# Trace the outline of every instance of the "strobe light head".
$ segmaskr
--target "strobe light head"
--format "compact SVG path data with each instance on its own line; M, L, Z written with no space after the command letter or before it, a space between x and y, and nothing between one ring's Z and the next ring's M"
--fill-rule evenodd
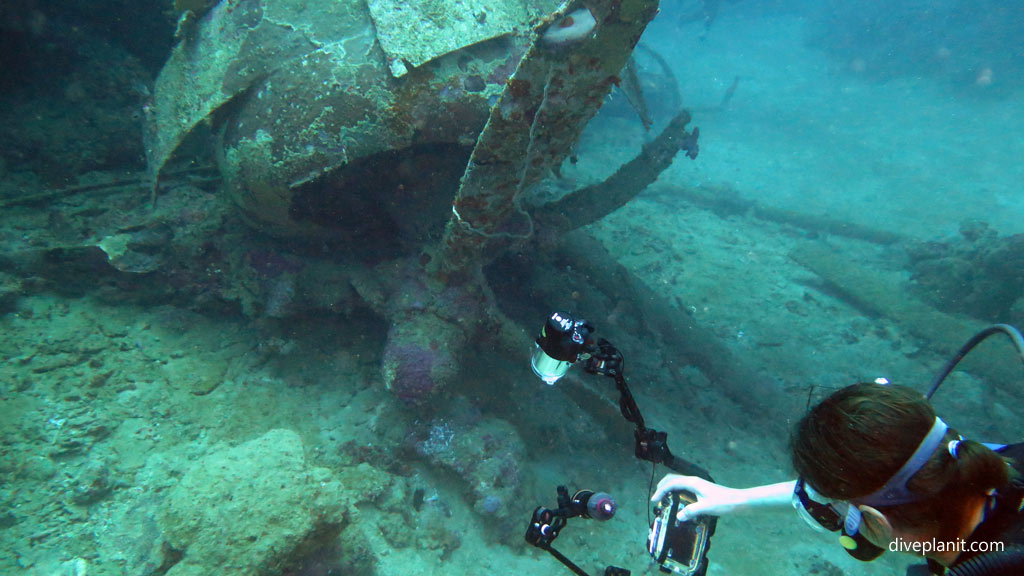
M586 510L582 515L588 518L600 521L605 521L610 519L614 516L617 509L617 505L613 497L604 492L595 492L587 490L580 490L573 497L573 504L581 507Z
M566 373L573 363L580 359L587 349L589 336L594 329L586 320L576 319L564 312L555 312L549 317L536 341L536 349L531 359L531 363L534 373L547 384L552 385Z

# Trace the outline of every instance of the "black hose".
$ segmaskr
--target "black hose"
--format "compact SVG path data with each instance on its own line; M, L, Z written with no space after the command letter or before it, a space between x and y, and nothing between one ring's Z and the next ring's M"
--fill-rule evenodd
M1010 549L976 556L947 572L947 576L1019 576L1024 574L1024 548L1016 546ZM1024 338L1015 327L1005 324L997 324L986 328L973 336L944 367L934 381L926 397L930 400L946 378L969 352L988 337L998 332L1003 332L1011 339L1022 361L1024 361Z
M969 352L988 337L998 332L1003 332L1010 338L1017 350L1022 362L1024 362L1024 338L1018 330L1009 324L995 324L977 333L966 343L960 349L957 353L945 366L934 381L926 397L930 400L946 378Z
M948 572L946 576L1019 576L1024 573L1024 549L1017 547L998 552L994 552L977 556L967 561Z

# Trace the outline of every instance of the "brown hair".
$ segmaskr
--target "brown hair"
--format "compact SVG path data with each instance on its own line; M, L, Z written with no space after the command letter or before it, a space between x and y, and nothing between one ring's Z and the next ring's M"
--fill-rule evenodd
M796 471L810 486L826 497L856 502L857 498L866 496L881 488L908 460L934 423L935 412L922 394L903 386L862 383L839 390L808 412L797 425L792 441L793 464ZM923 500L908 504L878 508L893 524L906 530L925 531L940 538L955 538L966 523L972 499L985 496L989 490L1007 485L1011 471L1002 458L984 445L971 441L962 441L957 448L957 458L953 458L943 445L907 483L910 490L923 496ZM949 428L944 443L960 437L953 429Z

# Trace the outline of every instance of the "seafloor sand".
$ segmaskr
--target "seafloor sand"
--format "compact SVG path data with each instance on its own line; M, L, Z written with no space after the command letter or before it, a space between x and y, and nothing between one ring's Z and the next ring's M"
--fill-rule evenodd
M703 150L695 163L682 158L643 196L592 229L617 257L648 284L676 299L738 355L796 395L806 395L808 385L837 386L879 376L922 388L945 359L891 320L869 317L819 288L815 277L788 258L789 251L810 239L792 228L746 216L720 217L674 196L670 185L729 185L746 197L775 206L828 215L925 239L952 235L963 218L983 219L1003 233L1021 232L1022 141L1002 138L1024 120L1013 100L957 99L924 79L875 84L803 47L800 19L737 20L725 13L702 39L698 27L655 26L644 40L670 57L689 105L712 107L735 76L741 81L728 108L695 113ZM388 428L388 398L378 375L382 334L371 319L339 325L210 321L172 308L142 309L55 296L31 296L1 322L4 463L18 462L17 482L0 488L5 513L0 514L0 574L138 574L155 536L154 504L190 464L220 442L242 442L279 427L298 431L317 466L344 466L343 443L373 444L372 429ZM748 427L749 418L669 350L646 350L631 385L650 425L668 431L674 451L705 466L723 483L739 486L783 480L790 476L785 440ZM537 500L513 503L525 524L535 504L553 505L556 483L609 491L619 499L619 516L607 523L573 520L556 545L594 575L610 563L653 575L643 549L649 468L631 460L629 438L611 438L607 454L577 453L563 459L547 455L526 465L536 478L525 492ZM901 574L903 561L885 560L864 566L848 557L831 539L812 532L790 512L724 518L713 543L710 575ZM568 574L546 554L501 541L456 493L420 463L419 478L452 513L446 524L461 536L461 546L449 554L403 547L379 556L379 575L462 574ZM1019 390L989 390L969 375L955 374L936 402L952 426L994 442L1020 438ZM636 151L645 136L632 118L598 118L580 149L580 163L564 172L566 180L592 181ZM78 441L90 446L88 461L48 457L73 429ZM880 249L868 244L833 238L845 254L870 263ZM362 522L378 522L378 512L370 504L361 508ZM500 373L479 381L480 390L502 385ZM367 538L378 552L384 541L370 529ZM124 383L115 389L103 385L108 378ZM603 319L610 311L580 311ZM37 520L13 524L14 515ZM614 324L599 327L606 334L614 334Z

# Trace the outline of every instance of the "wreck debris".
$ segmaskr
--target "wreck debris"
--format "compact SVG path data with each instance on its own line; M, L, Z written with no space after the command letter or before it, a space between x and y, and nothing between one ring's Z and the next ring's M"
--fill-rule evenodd
M231 0L232 7L249 15L245 22L225 21L219 4L198 23L198 34L188 50L180 46L158 85L157 120L169 119L167 105L194 86L174 79L200 64L193 59L219 43L229 45L231 53L211 71L205 105L193 104L180 127L154 121L159 136L150 169L159 176L165 161L196 126L209 123L218 137L218 158L226 189L248 222L275 235L326 238L352 234L354 224L404 217L402 212L369 213L375 204L424 206L405 218L422 217L436 199L447 200L451 213L440 243L431 243L429 231L399 224L399 230L415 230L426 252L417 258L375 250L376 265L347 275L359 296L392 325L381 364L384 383L404 403L423 407L441 396L458 373L465 346L479 346L481 334L500 342L516 340L488 288L481 267L496 254L532 236L534 215L542 225L549 210L584 210L582 221L592 221L618 208L668 166L681 148L696 156L696 131L686 132L687 114L683 113L609 184L583 191L566 205L528 209L521 202L533 186L556 171L621 75L642 32L657 10L656 0L605 0L564 5L527 35L468 21L464 15L442 17L473 29L473 45L455 50L444 41L430 42L418 52L394 43L403 22L382 23L384 0L367 9L353 1L325 5L309 12L338 14L336 21L303 20L278 0ZM463 179L454 203L437 195L452 190L437 179L433 198L416 197L409 186L439 158L462 158ZM284 37L285 50L273 59L254 39ZM405 174L405 180L381 180L381 174ZM213 91L217 74L229 91ZM240 76L238 70L259 71Z
M727 108L738 87L740 79L740 76L735 76L733 80L724 93L722 98L718 106L721 110Z
M179 45L158 78L149 129L150 170L156 183L167 160L181 144L208 125L227 193L249 224L275 236L347 243L367 230L384 231L394 222L401 231L422 232L421 215L439 205L434 234L440 236L451 203L451 193L491 108L531 39L523 33L538 10L553 11L557 1L544 0L527 9L480 13L482 19L459 12L461 4L444 1L394 3L396 10L388 13L386 0L368 5L360 0L308 0L300 10L289 0L224 0L198 21L195 40ZM447 30L434 35L408 34L401 43L395 39L421 24L419 16L464 27L466 36ZM412 204L413 210L389 209ZM396 78L398 64L405 70Z
M455 201L438 257L438 270L443 276L461 273L471 266L479 266L500 247L530 237L533 231L532 219L522 205L523 193L560 166L589 120L593 117L614 85L620 82L619 76L644 29L657 12L657 0L629 0L618 2L604 0L587 5L599 23L592 36L586 35L574 43L551 47L536 41L520 63L490 115L471 157ZM578 3L570 3L540 28L545 32L581 8Z
M391 74L396 77L402 77L410 71L440 57L472 45L512 34L525 23L547 14L544 3L497 2L485 0L464 0L458 3L429 0L410 2L406 0L369 0L368 5L378 40L386 56Z
M661 103L667 110L680 110L683 106L683 102L679 83L671 67L664 57L654 49L641 41L637 47L637 52L642 53L653 60L657 65L661 77L658 83L659 88L667 91L667 101Z
M217 0L174 0L173 8L175 12L181 14L187 12L191 12L200 17L210 10L217 2Z
M672 206L677 206L681 200L711 211L721 216L748 214L756 218L801 229L813 234L824 234L856 239L881 245L889 245L903 242L907 238L894 231L867 226L822 215L809 214L772 206L750 199L742 197L738 191L727 185L703 185L692 188L665 184L652 189L651 198Z
M696 158L698 149L697 145L698 129L687 132L686 127L690 120L689 112L682 109L655 139L644 146L640 154L617 170L614 174L604 181L573 192L555 202L545 205L537 213L538 224L548 229L567 231L592 223L623 206L658 178L661 173L670 166L679 150L684 150L691 159Z
M542 41L543 32L580 8L569 4L539 27L532 44L494 106L469 160L440 247L426 252L422 261L391 264L393 282L384 315L403 327L390 333L385 349L384 381L405 402L421 406L450 388L466 345L486 334L499 339L508 338L496 333L511 325L498 308L483 276L482 266L502 250L532 236L533 220L521 203L523 193L553 171L567 157L587 122L592 118L611 89L644 28L657 11L657 3L649 0L606 1L588 5L600 22L592 37L584 36L576 43L553 48ZM398 294L422 294L422 298L402 299Z
M961 224L959 238L942 242L927 242L912 244L906 248L915 292L932 305L942 309L950 310L989 322L1009 322L1017 324L1024 320L1024 233L1001 237L984 222L969 221Z
M634 57L630 59L623 71L622 81L620 88L626 96L631 106L636 112L643 126L645 131L650 130L653 122L648 111L647 104L637 70L637 66Z
M792 259L820 277L832 291L853 306L872 316L888 318L915 336L925 341L940 354L953 355L965 340L985 327L982 322L946 313L931 307L914 296L911 291L905 288L900 273L886 273L874 268L869 270L846 258L827 245L819 242L802 246L789 253ZM963 360L962 367L966 370L997 381L1010 382L1019 380L1019 366L1015 363L1008 363L998 351L988 347L981 347Z
M148 108L148 124L144 133L144 139L151 181L151 203L155 204L160 177L166 163L189 134L215 111L247 89L265 70L255 67L231 68L251 35L258 36L263 13L261 3L255 0L225 0L208 11L192 29L189 42L180 43L172 53L156 81L152 104Z
M87 193L114 193L125 188L150 190L152 184L148 176L118 176L109 181L77 185L20 196L0 201L0 209L15 206L33 205ZM166 179L170 177L185 176L189 184L198 185L219 181L219 177L214 175L217 170L215 166L192 166L190 167L164 171L160 186L172 185L177 186L183 182ZM203 177L204 173L212 176Z

